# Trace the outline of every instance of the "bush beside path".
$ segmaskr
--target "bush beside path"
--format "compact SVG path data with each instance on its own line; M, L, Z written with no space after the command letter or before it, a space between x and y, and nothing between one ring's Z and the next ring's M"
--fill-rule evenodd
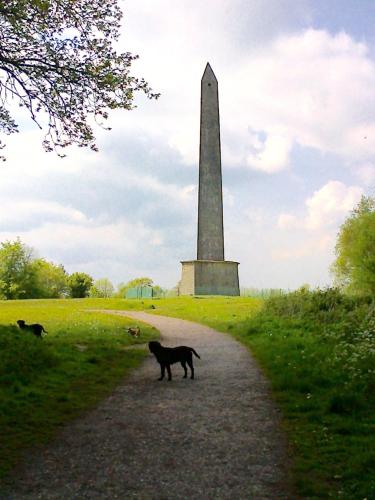
M49 446L29 456L0 492L0 498L214 498L292 498L288 486L288 462L286 441L280 426L280 416L269 395L269 385L246 348L229 336L192 322L134 311L106 311L149 323L161 331L163 343L167 345L192 345L201 356L201 360L195 358L196 380L184 379L182 367L177 365L172 366L173 382L155 380L159 375L159 366L151 355L106 399L94 410L66 427Z

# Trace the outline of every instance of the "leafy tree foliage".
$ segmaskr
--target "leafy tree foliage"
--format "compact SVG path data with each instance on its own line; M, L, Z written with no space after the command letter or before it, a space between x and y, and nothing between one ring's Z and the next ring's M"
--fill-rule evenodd
M32 294L34 298L60 298L68 295L69 288L68 285L68 276L63 266L54 264L43 259L36 259L32 265L35 272L36 280L35 288Z
M111 282L108 278L103 278L95 281L93 286L90 291L90 296L92 297L103 298L107 298L112 297L114 290L113 284Z
M42 298L60 298L69 295L73 297L85 297L93 283L93 279L88 275L84 273L74 273L69 277L62 265L58 265L40 258L36 258L34 254L34 250L28 247L18 239L15 241L7 241L0 244L0 299L19 299Z
M67 276L63 267L46 261L43 259L35 259L33 250L25 245L18 239L13 242L8 241L1 244L0 255L0 297L6 299L47 298L58 298L64 296L67 291Z
M375 295L375 198L363 196L360 202L343 224L340 229L336 245L336 259L332 267L332 270L337 283L351 292L355 293Z
M156 297L161 297L165 296L166 292L163 288L158 285L154 285L156 286L153 286L153 296Z
M36 271L33 265L33 251L18 239L14 242L8 241L1 243L0 250L0 297L3 299L20 299L32 296L36 287Z
M151 278L145 277L139 277L141 278L136 278L132 280L131 280L125 285L129 288L139 287L144 286L153 286L153 281Z
M158 97L143 79L138 79L130 74L130 66L137 56L127 52L118 54L113 45L118 39L122 14L117 0L0 0L0 132L10 134L18 131L18 126L9 111L9 102L16 102L27 110L38 127L46 126L46 134L43 144L46 151L57 150L62 157L61 149L74 143L96 150L94 135L88 119L91 115L102 125L107 118L109 109L132 109L134 93L140 91L150 98Z
M89 275L85 273L81 272L75 272L68 277L67 282L69 290L69 293L72 298L83 298L88 296L91 288L93 284L93 278Z

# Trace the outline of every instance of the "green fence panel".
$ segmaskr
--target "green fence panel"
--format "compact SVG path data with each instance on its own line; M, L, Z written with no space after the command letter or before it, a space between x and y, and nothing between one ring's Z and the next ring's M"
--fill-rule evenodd
M153 288L151 287L146 286L142 287L139 287L129 288L126 293L126 298L129 299L152 298L153 296Z

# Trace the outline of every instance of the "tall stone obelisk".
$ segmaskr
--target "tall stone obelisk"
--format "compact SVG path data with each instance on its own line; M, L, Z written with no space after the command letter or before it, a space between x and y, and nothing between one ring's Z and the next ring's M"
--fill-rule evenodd
M198 220L197 260L205 260L224 261L224 256L223 207L222 194L221 154L220 139L219 105L218 96L218 82L208 62L201 81L200 141L199 174Z
M239 295L238 262L224 260L224 240L221 161L218 83L211 67L208 62L201 81L200 147L199 164L198 226L197 253L197 260L191 261L182 261L182 276L179 285L179 291L181 295Z

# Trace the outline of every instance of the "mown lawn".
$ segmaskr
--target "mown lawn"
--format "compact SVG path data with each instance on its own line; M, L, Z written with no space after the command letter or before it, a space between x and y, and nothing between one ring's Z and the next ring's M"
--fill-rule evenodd
M30 300L26 301L0 301L0 477L6 473L19 459L24 450L44 442L51 438L59 427L94 405L114 388L129 370L139 364L147 353L146 349L126 350L131 344L147 342L158 337L158 331L147 325L141 325L141 336L136 340L124 331L126 326L134 326L135 322L119 316L87 311L102 308L104 301L107 307L120 308L121 301L84 300ZM28 332L20 331L14 322L22 318L28 323L41 323L49 333L41 341Z

